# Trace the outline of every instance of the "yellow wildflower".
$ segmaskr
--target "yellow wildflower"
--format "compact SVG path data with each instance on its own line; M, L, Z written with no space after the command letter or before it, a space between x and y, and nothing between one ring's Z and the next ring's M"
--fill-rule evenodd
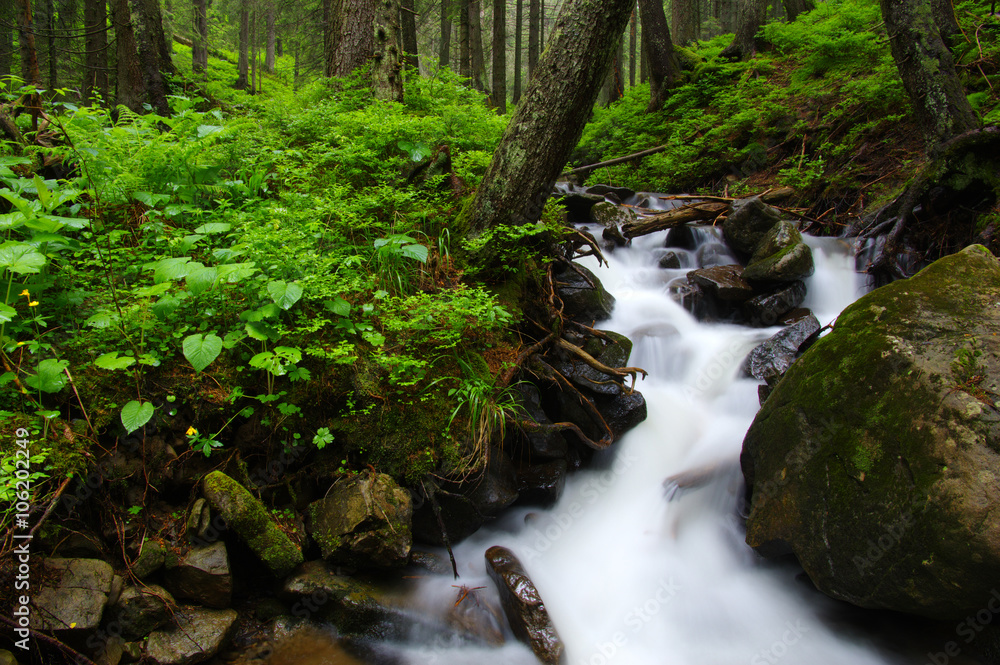
M189 427L186 432L186 435L190 437L192 436L196 436L198 434L198 430L192 426L189 426Z
M30 294L28 290L26 289L24 289L20 294L20 296L30 297Z
M28 303L29 307L35 307L39 305L39 301L31 301Z

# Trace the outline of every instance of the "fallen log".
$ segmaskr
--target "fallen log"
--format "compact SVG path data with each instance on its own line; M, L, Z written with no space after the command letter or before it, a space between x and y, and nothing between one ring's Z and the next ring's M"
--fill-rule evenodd
M705 221L713 220L729 208L728 204L720 202L706 202L685 205L659 214L650 216L634 222L630 222L622 225L622 234L629 239L682 225L690 222Z
M668 147L664 145L629 155L589 165L582 166L562 173L559 177L566 177L573 175L587 173L596 169L615 165L635 160L664 151Z

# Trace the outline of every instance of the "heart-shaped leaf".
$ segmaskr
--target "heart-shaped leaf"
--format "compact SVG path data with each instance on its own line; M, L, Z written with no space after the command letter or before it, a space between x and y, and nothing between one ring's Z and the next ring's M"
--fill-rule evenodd
M127 403L123 408L121 412L121 422L129 434L145 425L151 418L154 412L154 407L152 403L134 400Z
M267 290L273 301L282 309L287 310L299 300L303 293L302 287L295 283L286 283L283 281L273 281L267 284Z
M185 338L183 342L183 354L197 372L201 372L217 358L223 347L223 339L213 334L204 335L200 334L193 334Z
M103 369L114 370L119 370L128 368L136 362L135 358L125 356L120 358L117 351L112 351L98 357L94 362L95 365Z
M64 370L69 366L69 362L65 360L48 359L40 362L37 369L37 375L26 377L25 382L31 387L39 391L53 393L58 392L64 388L68 380Z

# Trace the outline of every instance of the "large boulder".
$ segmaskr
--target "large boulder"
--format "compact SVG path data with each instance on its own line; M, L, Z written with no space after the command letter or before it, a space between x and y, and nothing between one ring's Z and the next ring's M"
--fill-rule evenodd
M110 565L101 560L70 558L49 558L44 561L45 574L39 590L32 598L34 609L31 615L31 627L36 630L63 630L67 629L84 630L96 628L99 624L112 587L113 570Z
M173 616L177 623L177 628L167 631L156 631L150 634L146 646L146 656L161 665L191 665L208 660L217 653L229 637L237 618L237 612L231 609L213 610L196 607L186 607L178 610Z
M556 277L557 291L565 306L564 311L565 315L572 319L588 324L609 318L615 303L614 297L606 291L600 281L593 272L586 268L577 264L572 265Z
M754 284L765 284L793 282L811 276L814 271L814 264L811 250L803 241L801 234L792 222L781 221L768 232L756 247L752 256L743 273L744 279Z
M301 549L291 541L289 537L280 530L264 506L240 484L219 470L206 475L203 481L203 493L211 506L249 547L276 577L283 578L304 560Z
M763 202L759 196L754 196L735 200L731 205L729 213L723 224L723 231L726 242L732 249L743 254L752 254L761 240L780 220L780 212Z
M746 541L764 555L795 554L814 583L827 594L864 607L890 609L938 618L959 619L986 607L1000 574L1000 416L996 404L1000 384L1000 262L981 246L972 246L957 254L941 259L908 280L895 282L864 296L840 315L832 332L815 343L786 373L762 408L746 436L741 460L750 496Z
M538 659L547 664L558 664L562 659L564 646L554 627L540 595L518 559L509 549L494 545L486 551L487 572L499 591L502 607L515 636L530 647Z
M175 600L164 588L154 585L147 585L142 587L130 586L124 589L114 607L115 618L123 636L130 639L141 639L158 628L172 622L172 617L175 607Z
M412 509L410 495L389 476L375 473L358 475L338 480L323 499L310 504L307 515L307 528L320 547L324 558L335 563L365 568L402 566L406 564L412 543L411 527Z

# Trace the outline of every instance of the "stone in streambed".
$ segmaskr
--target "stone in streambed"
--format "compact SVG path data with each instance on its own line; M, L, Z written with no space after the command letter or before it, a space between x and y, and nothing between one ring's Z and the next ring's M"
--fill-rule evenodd
M699 269L687 273L689 281L698 285L711 297L724 302L743 302L753 296L753 290L748 282L744 278L742 265L726 265Z
M112 587L113 571L110 565L101 560L69 558L49 558L44 561L45 576L38 591L31 599L34 609L30 616L32 630L83 630L96 628L99 624Z
M230 570L228 554L224 542L218 541L207 546L194 548L179 560L169 561L164 583L175 597L190 599L206 607L224 608L229 606L233 587L233 580Z
M175 612L176 628L168 631L156 631L150 634L147 641L146 654L152 661L164 665L192 665L208 660L214 656L226 642L236 621L237 613L233 609L213 610L196 607L184 607Z
M804 281L798 280L769 293L756 296L743 303L742 310L747 321L751 326L767 327L777 324L783 316L799 306L804 301L806 294L806 287Z
M589 269L574 263L575 269L568 268L555 277L557 291L565 306L564 313L568 318L588 324L609 318L615 303L614 297L606 291L598 278Z
M811 336L820 329L820 323L812 314L782 330L752 350L744 364L744 373L757 379L772 382L786 372L797 356L801 345Z
M792 222L782 221L773 227L758 244L750 261L743 272L743 277L749 282L756 284L767 284L793 282L811 276L815 270L811 249L803 242L801 234Z
M757 196L738 199L731 204L730 211L723 225L723 231L726 242L731 248L745 255L753 253L760 242L764 237L780 220L780 214L777 210L766 204Z

